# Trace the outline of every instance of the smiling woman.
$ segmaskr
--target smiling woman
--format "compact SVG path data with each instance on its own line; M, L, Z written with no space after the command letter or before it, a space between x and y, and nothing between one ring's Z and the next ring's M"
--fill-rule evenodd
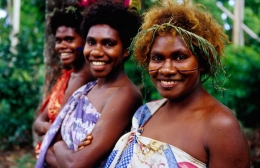
M112 79L116 73L120 72L123 67L122 63L125 57L128 57L129 55L128 51L124 48L119 36L118 35L117 31L106 24L98 24L91 27L86 38L86 42L84 50L84 54L86 59L90 64L90 69L93 75L94 75L98 78L106 77L111 76Z
M81 37L79 28L82 20L82 17L79 9L75 12L70 11L66 13L64 8L55 12L51 19L51 24L52 32L56 39L55 50L59 56L61 62L63 66L71 70L63 70L63 74L57 81L53 88L52 92L46 99L41 107L40 112L41 113L36 119L34 123L34 128L35 132L39 135L44 135L48 130L50 126L54 121L60 110L65 104L74 91L83 85L92 80L94 80L94 78L90 71L88 66L85 64L82 50L78 50L78 48L82 48L84 45L83 41ZM41 142L39 142L35 150L38 156L41 145Z
M125 7L123 2L115 0L98 0L87 7L84 13L84 20L82 24L83 39L86 41L83 51L86 62L92 73L98 81L90 82L75 91L57 117L44 139L39 158L36 165L37 168L46 166L55 167L94 167L102 164L118 139L125 131L129 131L132 117L134 113L142 103L142 98L141 93L125 73L124 68L125 61L129 56L128 48L140 25L139 18L137 13ZM96 137L94 141L88 146L81 150L78 150L78 146L83 139L90 133ZM62 48L68 41L59 43L61 38L56 37L57 42L60 47L61 57L65 59L68 55L68 48Z
M77 49L83 46L83 41L79 33L76 32L74 28L71 27L61 26L57 28L55 36L56 40L55 49L58 54L63 65L68 66L75 64L77 59L81 61L77 63L80 64L82 64L83 60L82 55L78 54L78 53L82 52ZM77 67L77 65L73 65L76 67Z

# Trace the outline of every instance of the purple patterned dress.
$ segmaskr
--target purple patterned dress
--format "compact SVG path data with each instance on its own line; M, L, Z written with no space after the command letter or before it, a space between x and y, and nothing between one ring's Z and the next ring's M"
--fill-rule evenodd
M101 114L97 111L88 99L86 95L97 82L98 81L94 81L87 84L83 86L76 91L75 91L66 104L60 112L48 131L45 136L41 146L39 158L36 164L36 168L41 168L45 167L45 156L48 149L55 136L61 128L62 138L71 150L76 151L79 144L93 129Z

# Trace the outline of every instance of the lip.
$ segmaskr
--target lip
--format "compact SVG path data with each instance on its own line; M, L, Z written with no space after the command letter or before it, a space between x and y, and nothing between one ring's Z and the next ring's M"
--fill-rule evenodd
M63 53L59 53L61 59L64 60L69 59L73 53L69 52L61 52Z
M181 83L183 81L179 80L172 80L166 79L168 80L160 79L162 80L158 80L161 86L161 87L166 88L170 88L175 86Z
M90 61L91 65L95 71L100 71L104 70L107 64L107 62L106 61L102 61L98 60L100 61Z

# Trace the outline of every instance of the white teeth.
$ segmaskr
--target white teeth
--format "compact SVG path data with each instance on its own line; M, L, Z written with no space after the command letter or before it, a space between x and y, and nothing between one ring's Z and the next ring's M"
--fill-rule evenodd
M103 62L92 61L92 64L96 66L101 66L106 64L107 63Z
M66 56L70 54L71 53L60 53L61 56Z
M181 82L179 81L161 81L161 83L166 84L175 84Z

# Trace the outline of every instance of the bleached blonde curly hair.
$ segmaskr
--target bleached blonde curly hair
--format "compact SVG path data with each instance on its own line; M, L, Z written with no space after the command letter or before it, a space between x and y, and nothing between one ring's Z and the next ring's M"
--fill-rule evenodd
M175 2L171 0L160 0L160 1L143 14L143 23L139 32L133 41L131 48L134 50L134 56L138 63L140 65L147 69L149 62L149 54L155 37L166 33L171 34L174 36L178 35L181 36L187 46L198 59L200 66L204 67L202 74L206 79L212 76L214 88L220 89L216 81L216 76L220 73L226 74L221 61L221 57L223 56L225 44L229 42L228 37L224 32L222 26L220 26L210 13L206 11L203 5L187 3L189 2L185 1L182 3Z

